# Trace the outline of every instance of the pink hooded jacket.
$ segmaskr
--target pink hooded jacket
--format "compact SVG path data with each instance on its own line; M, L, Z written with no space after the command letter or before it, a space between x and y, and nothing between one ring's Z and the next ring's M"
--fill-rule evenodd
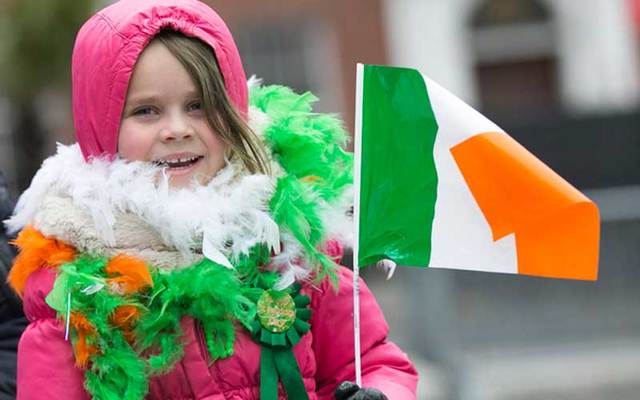
M48 269L41 269L31 275L24 289L24 311L31 322L20 340L18 358L18 399L54 399L77 400L90 398L83 388L83 372L75 367L71 345L64 340L64 327L44 300L53 285L55 273ZM339 271L339 292L335 291L327 279L319 288L304 285L301 292L310 296L312 313L311 329L293 349L310 399L331 400L338 384L345 380L354 380L352 301L352 272L343 267ZM259 400L260 346L253 341L245 330L238 330L233 356L210 364L200 325L186 317L182 322L185 338L184 357L170 373L151 380L148 398L174 400L198 399L217 400ZM418 374L407 357L395 344L387 341L388 327L374 297L361 280L361 339L363 386L379 388L391 400L414 400ZM327 253L337 258L341 256L342 250L338 242L330 242ZM285 392L279 387L279 399L286 399Z
M214 49L230 98L242 115L247 116L248 101L246 79L237 50L230 33L221 18L206 5L195 0L122 0L97 13L80 29L73 54L73 109L76 134L85 159L96 156L117 154L117 135L128 84L135 62L144 47L161 28L168 27L203 40ZM55 271L43 267L29 276L23 295L25 313L31 322L21 338L18 357L18 399L86 399L88 395L83 387L83 372L74 366L74 358L70 344L64 340L64 327L45 301L55 279ZM310 399L332 399L336 385L345 380L354 380L352 305L352 273L343 267L338 273L339 287L337 293L326 280L319 288L304 286L302 292L310 296L312 312L311 329L293 349ZM234 347L234 355L210 365L200 325L186 317L182 322L185 335L185 356L170 373L152 379L148 399L259 399L260 349L245 330L239 330ZM374 297L361 281L361 314L363 386L379 388L391 399L403 400L415 398L417 373L405 354L387 339L388 327ZM327 253L339 260L343 248L336 242L329 242ZM287 398L280 387L279 399Z

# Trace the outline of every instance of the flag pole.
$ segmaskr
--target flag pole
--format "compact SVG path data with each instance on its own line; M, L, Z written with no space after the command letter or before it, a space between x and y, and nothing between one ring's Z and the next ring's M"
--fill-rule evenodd
M362 386L361 371L360 327L359 280L359 263L358 259L359 237L360 199L360 167L361 163L362 119L363 66L364 65L358 62L357 67L355 106L354 152L354 208L353 212L354 228L353 253L353 298L354 342L355 378L357 385Z

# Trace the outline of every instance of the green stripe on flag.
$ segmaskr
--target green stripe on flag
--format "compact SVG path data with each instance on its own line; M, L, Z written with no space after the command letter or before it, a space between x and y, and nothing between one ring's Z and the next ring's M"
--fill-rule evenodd
M431 252L431 236L434 214L438 179L433 155L434 145L438 127L430 102L423 77L418 71L411 69L365 65L362 87L362 128L359 236L359 266L367 266L386 258L405 266L428 266Z

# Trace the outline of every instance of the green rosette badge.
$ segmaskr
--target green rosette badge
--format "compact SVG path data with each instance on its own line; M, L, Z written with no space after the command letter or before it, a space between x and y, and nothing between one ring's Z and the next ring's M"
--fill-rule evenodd
M262 293L257 302L257 315L251 326L252 337L261 344L261 355L260 398L264 400L277 400L278 388L278 381L281 381L289 399L308 399L308 397L299 368L292 349L309 330L311 326L308 322L311 316L311 312L309 308L310 300L308 296L300 294L300 285L296 283L288 290L283 291L267 290Z

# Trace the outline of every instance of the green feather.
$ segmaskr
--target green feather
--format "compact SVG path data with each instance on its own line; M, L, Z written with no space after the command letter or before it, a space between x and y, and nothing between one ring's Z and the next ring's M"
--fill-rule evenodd
M325 202L331 207L333 202L337 200L346 187L352 184L352 170L353 156L342 149L347 143L348 137L339 119L332 115L312 113L312 105L318 99L310 93L299 95L288 88L281 86L254 87L250 94L250 104L268 115L271 123L264 133L264 139L274 158L282 167L286 174L278 179L276 189L270 203L270 209L277 223L282 229L291 233L304 248L307 260L313 268L319 281L328 275L336 282L335 263L318 249L322 247L324 227L319 217L321 204Z

